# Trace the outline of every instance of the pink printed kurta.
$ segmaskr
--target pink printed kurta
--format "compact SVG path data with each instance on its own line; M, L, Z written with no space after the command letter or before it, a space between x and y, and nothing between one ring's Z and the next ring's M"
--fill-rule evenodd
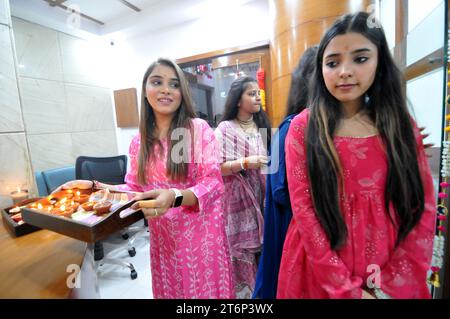
M343 169L345 194L341 196L341 208L348 230L346 244L337 251L331 250L329 242L316 216L313 206L307 174L305 139L308 109L297 116L292 122L286 141L286 161L289 189L293 212L293 218L289 227L283 251L278 284L277 298L361 298L368 279L373 279L379 270L381 275L379 284L382 291L394 298L430 298L430 294L426 281L427 272L430 266L435 228L436 206L432 179L419 130L415 127L418 155L418 161L425 192L425 209L420 221L399 246L395 247L397 232L386 213L384 202L384 195L388 164L381 138L377 136L365 138L335 137L334 141Z
M265 177L260 170L251 169L223 177L225 188L225 199L224 208L227 222L226 226L232 260L233 272L233 280L235 284L236 298L241 299L248 299L252 297L255 284L257 265L257 255L261 250L263 230L263 209L265 189ZM261 134L248 134L232 121L222 121L216 129L220 151L220 162L226 162L254 155L267 155L267 151L264 145Z
M140 144L140 139L138 135L132 140L129 150L131 169L126 176L125 180L129 189L142 192L157 189L168 189L173 187L180 189L189 189L196 195L199 203L198 207L184 207L172 208L161 217L149 220L152 284L154 298L234 298L228 241L226 237L222 203L223 183L217 158L217 150L214 132L204 120L196 119L192 121L195 134L193 138L195 145L190 155L191 162L188 166L188 176L185 182L171 182L166 175L167 140L162 141L164 149L164 158L155 162L148 161L147 170L147 179L148 184L143 187L137 183L137 163Z

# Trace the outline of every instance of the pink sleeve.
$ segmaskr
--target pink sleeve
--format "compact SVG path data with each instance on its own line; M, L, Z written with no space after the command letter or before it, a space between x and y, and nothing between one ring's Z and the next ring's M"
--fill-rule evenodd
M313 205L308 178L306 159L305 132L307 125L307 111L297 116L292 122L285 142L286 156L286 171L291 172L288 176L288 185L295 224L304 244L304 248L308 257L309 267L313 270L315 283L323 289L328 294L329 298L362 298L362 292L361 286L363 281L361 277L353 276L337 254L336 252L331 249L329 241L316 215Z
M435 232L436 214L436 200L431 172L425 152L421 135L414 122L414 128L417 145L418 162L425 194L425 209L419 222L395 250L386 266L381 270L381 290L393 298L422 298L429 295L428 288L426 282L427 273L430 267L433 248L433 241Z
M139 134L133 138L129 148L130 169L127 173L125 177L125 184L117 186L119 189L123 190L140 192L144 191L141 185L137 181L138 154L139 152L140 141Z
M214 132L205 121L196 119L194 123L195 130L194 139L194 163L197 167L196 179L193 187L187 188L194 193L198 200L198 206L189 208L193 212L206 209L212 202L217 200L219 196L221 196L224 191L223 181L220 170L220 165L217 160L218 158L217 154L218 150L217 144Z

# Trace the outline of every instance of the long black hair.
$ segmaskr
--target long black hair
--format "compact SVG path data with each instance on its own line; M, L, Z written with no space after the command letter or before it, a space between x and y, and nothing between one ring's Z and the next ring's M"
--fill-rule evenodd
M224 114L221 119L221 121L228 121L236 119L239 111L238 104L244 92L248 87L249 83L257 83L256 79L247 76L245 77L241 77L233 81L230 87L224 108ZM253 119L256 124L258 129L267 129L267 145L264 145L268 148L270 144L271 134L271 125L267 115L262 109L262 106L259 111L253 114Z
M299 61L297 66L293 71L291 77L291 82L287 104L286 110L286 116L297 114L304 110L307 106L309 94L308 95L309 83L311 78L314 71L314 66L316 55L318 50L318 46L314 46L307 49L303 54Z
M367 23L369 15L363 11L358 13L345 15L334 23L321 40L317 54L311 90L310 111L307 132L307 164L313 202L317 216L330 241L331 247L336 250L344 244L347 236L347 228L339 206L339 195L343 181L339 159L333 141L335 130L342 116L342 108L340 102L330 94L325 85L322 69L324 51L333 38L351 32L358 33L370 40L378 48L378 63L374 82L366 93L368 100L363 107L375 125L384 143L388 162L388 170L384 196L385 200L385 208L391 221L398 230L397 246L419 221L424 209L424 190L418 164L416 144L413 126L401 85L402 77L392 58L383 29L379 27L369 27ZM390 215L389 206L392 202L395 212L395 217Z

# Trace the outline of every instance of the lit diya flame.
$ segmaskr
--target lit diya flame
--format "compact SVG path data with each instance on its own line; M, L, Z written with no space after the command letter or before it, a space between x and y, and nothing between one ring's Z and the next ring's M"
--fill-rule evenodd
M56 201L52 196L49 196L45 199L52 205L56 203Z
M76 194L77 197L79 197L81 193L79 192L81 191L77 191Z
M40 202L37 206L37 207L40 211L43 207L43 206Z

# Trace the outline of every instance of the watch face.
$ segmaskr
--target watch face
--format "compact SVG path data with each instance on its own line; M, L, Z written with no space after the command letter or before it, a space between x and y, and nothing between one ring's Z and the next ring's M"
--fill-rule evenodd
M175 200L174 207L178 207L181 206L182 200L183 200L183 196L181 195L177 196L176 196Z
M176 207L181 206L183 200L183 196L180 190L179 190L175 188L171 188L171 189L175 194L175 200L173 204L173 207Z

